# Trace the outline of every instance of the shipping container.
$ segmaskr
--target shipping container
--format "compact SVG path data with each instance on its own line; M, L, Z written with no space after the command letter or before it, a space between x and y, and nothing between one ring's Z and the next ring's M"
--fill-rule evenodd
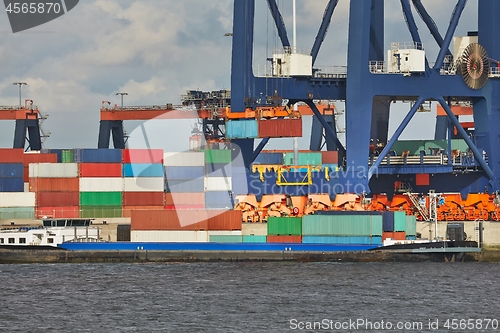
M204 167L198 166L166 166L165 169L166 176L168 180L176 180L195 179L204 177Z
M163 177L139 177L135 178L124 178L124 192L164 192L164 188L165 186Z
M80 192L79 201L80 206L122 206L122 192Z
M338 151L321 151L322 159L322 164L325 164L338 165Z
M208 234L209 238L211 236L229 235L236 236L242 236L242 231L240 230L208 230Z
M394 239L394 232L385 232L385 230L382 234L382 238L383 240L390 239Z
M245 235L250 235L267 236L267 223L242 223L242 234Z
M284 154L282 153L269 153L261 152L254 161L253 164L274 165L281 165L283 164L283 160Z
M74 157L73 150L62 150L61 158L62 158L61 162L64 163L73 163L74 161Z
M225 126L225 137L228 139L235 139L256 138L259 136L259 131L258 124L256 119L246 119L244 120L227 120Z
M164 206L148 206L144 205L134 206L128 206L124 205L122 208L122 217L131 218L133 209L134 210L164 210Z
M35 217L35 207L0 207L0 219L34 219Z
M397 232L404 232L406 229L406 213L403 211L395 211L394 214L394 231Z
M24 176L24 164L22 163L1 163L0 166L0 178L23 178Z
M163 164L166 166L204 166L205 162L205 152L165 152L164 155L164 160Z
M209 242L214 243L242 243L243 239L242 240L243 236L239 235L209 235Z
M322 156L320 152L316 152L302 153L298 152L298 164L296 165L306 166L304 165L316 166L320 166L322 163ZM294 152L284 153L284 165L288 166L295 165L294 160Z
M373 237L367 236L303 236L302 243L307 244L342 244L344 245L349 244L378 245L382 243L380 236L371 236Z
M302 235L321 236L382 236L382 216L380 215L305 215L302 219Z
M233 204L233 200L231 194L231 192L227 191L205 191L205 204L206 208L211 209L232 209L234 205Z
M157 164L155 163L163 164L163 158L164 158L162 149L123 149L123 163L131 164L140 163L144 163Z
M81 163L79 166L80 177L122 177L122 163Z
M269 217L267 224L267 235L274 236L278 235L287 236L298 236L302 235L302 217Z
M24 181L23 177L19 178L0 178L0 192L24 192Z
M61 206L59 207L55 206L52 207L37 207L35 211L36 213L36 218L40 219L47 218L79 218L79 206Z
M29 191L32 192L78 192L80 189L80 178L29 178Z
M302 236L269 236L268 234L267 238L267 242L270 243L302 243Z
M133 242L180 242L184 243L199 242L208 242L208 236L207 231L198 231L184 230L180 231L164 230L135 230L131 229L131 236L130 240Z
M263 138L269 137L269 138L292 137L302 137L302 119L300 118L298 119L280 119L260 120L258 123L258 137Z
M393 239L396 240L406 240L406 233L404 232L394 232L393 235L394 236Z
M93 178L87 177L89 178L80 178L79 187L79 192L122 192L124 187L122 178L114 177L97 177Z
M165 206L180 205L196 205L204 207L205 201L205 194L202 192L189 192L185 193L164 193L165 199Z
M384 212L383 215L383 231L386 232L393 232L394 230L394 212L390 211L388 212Z
M205 183L204 178L197 178L199 179L177 180L167 180L165 185L167 192L178 193L192 193L196 192L203 193L205 188Z
M416 216L414 215L407 215L406 218L406 233L407 237L410 236L416 236Z
M264 235L243 235L242 238L243 243L266 243L267 241L267 237Z
M201 205L165 205L164 208L166 210L205 210L205 205L203 204Z
M4 208L5 207L35 207L35 193L23 192L0 192L0 207Z
M231 164L206 164L204 170L205 176L210 177L231 177L232 173L232 168Z
M232 186L231 184L233 194L236 195L245 195L249 193L249 189L247 177L247 170L243 168L233 168L232 171L231 182L232 180Z
M74 162L85 163L122 163L122 149L106 149L108 148L94 149L81 148L73 150Z
M54 154L57 156L57 160L53 163L62 163L62 153L63 149L44 149L40 150L40 152L42 155L47 154ZM38 163L52 162L54 161L41 161Z
M147 163L141 164L138 163L134 164L123 164L123 177L160 177L164 178L164 170L162 164L145 164Z
M207 191L231 191L232 187L232 184L231 177L205 177L204 180L204 190Z
M406 238L406 240L416 240L416 236L411 236L407 235Z
M203 210L162 210L164 211L156 210L137 210L132 211L131 224L131 230L208 230L207 212Z
M31 163L58 163L57 156L57 154L50 154L30 153L25 153L24 155L23 162L25 166L27 166Z
M79 192L77 191L75 192L36 192L36 207L50 207L55 206L53 207L70 206L79 206Z
M232 159L232 151L227 149L210 149L204 151L205 156L204 154L205 163L202 165L207 164L226 164L231 163Z
M0 163L23 163L24 159L24 151L21 147L21 149L15 148L0 148Z
M122 206L81 206L80 209L80 218L117 218L122 217Z
M207 216L207 227L209 231L221 231L226 230L233 231L238 230L241 234L242 226L242 212L233 210L209 210L206 212Z
M39 163L35 164L29 164L29 176L32 178L76 178L79 176L78 167L77 163Z
M164 192L123 192L123 205L126 206L164 206Z

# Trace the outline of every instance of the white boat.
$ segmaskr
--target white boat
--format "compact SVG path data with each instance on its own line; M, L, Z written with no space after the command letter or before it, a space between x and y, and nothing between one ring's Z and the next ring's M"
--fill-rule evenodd
M42 226L37 227L17 226L19 227L12 226L0 229L0 246L4 245L11 246L51 246L56 247L64 242L99 242L99 229L91 226L93 219L45 219Z

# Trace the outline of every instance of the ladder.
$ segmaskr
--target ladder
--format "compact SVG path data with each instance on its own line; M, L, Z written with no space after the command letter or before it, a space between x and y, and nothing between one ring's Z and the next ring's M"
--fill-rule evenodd
M405 193L409 198L414 207L415 207L421 216L424 221L429 221L430 217L429 213L426 207L421 205L416 194L412 193L411 189L410 187L406 193Z

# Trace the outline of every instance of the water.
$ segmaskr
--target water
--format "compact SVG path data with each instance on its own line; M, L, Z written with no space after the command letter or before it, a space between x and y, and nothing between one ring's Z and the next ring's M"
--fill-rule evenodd
M500 265L484 263L213 263L176 263L172 264L54 264L0 265L1 289L0 332L291 332L295 331L310 332L386 332L388 322L417 325L407 330L392 328L396 332L500 332L500 324L494 329L495 321L489 322L489 329L485 330L486 321L474 321L474 328L453 330L444 328L447 319L494 319L500 322ZM336 325L349 325L349 320L361 326L335 330ZM324 325L308 330L299 330L315 321ZM428 329L429 321L438 322L438 330Z

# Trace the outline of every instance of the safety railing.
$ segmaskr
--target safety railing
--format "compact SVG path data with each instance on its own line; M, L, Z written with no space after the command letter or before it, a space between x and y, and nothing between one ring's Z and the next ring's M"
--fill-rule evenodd
M318 78L346 78L347 76L347 66L327 66L325 67L321 67L315 68L314 72L313 77Z

